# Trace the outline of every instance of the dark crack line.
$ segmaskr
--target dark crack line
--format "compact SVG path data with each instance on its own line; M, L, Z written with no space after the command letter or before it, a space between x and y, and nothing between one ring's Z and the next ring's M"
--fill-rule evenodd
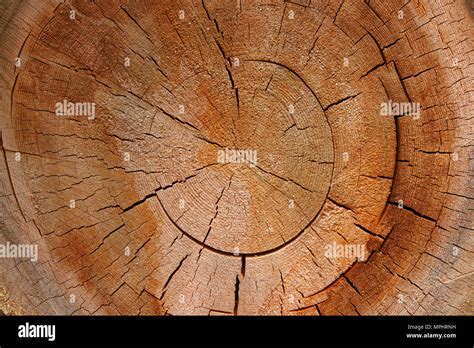
M209 223L209 227L204 239L203 238L203 243L205 243L211 231L213 222L218 215L219 211L219 203L224 194L224 193L231 185L234 174L233 173L229 180L229 184L226 186L224 186L215 204L216 209L215 214L211 219Z
M315 192L303 186L297 182L291 179L288 179L278 175L272 172L268 171L257 165L254 166L266 174L267 174L275 177L283 181L291 183L310 193L314 193Z
M144 198L140 199L141 200L135 202L122 210L122 214L138 206L143 203L149 199L155 197L159 197L156 195L160 192L168 189L174 187L174 185L181 183L185 183L188 180L197 176L202 170L215 165L222 165L219 163L211 163L211 164L201 167L195 170L195 173L192 174L182 179L174 181L168 185L162 186L156 189L151 193L144 196Z
M140 25L136 19L132 17L130 13L129 13L127 9L126 9L122 6L120 6L120 9L136 24L143 33L145 33L147 40L148 40L152 43L153 47L154 45L150 38L150 34Z
M337 17L341 9L345 2L345 0L342 0L342 1L339 7L335 13L333 22L334 24L337 19Z
M361 94L362 93L357 93L357 94L345 97L322 108L325 112L326 111L330 108L340 104L357 97L357 96Z
M149 199L156 196L156 192L154 192L152 193L147 195L142 199L138 201L137 201L123 209L122 210L122 214L140 205Z
M432 222L436 223L436 220L433 218L423 214L417 211L413 208L405 205L406 204L402 204L402 208L400 209L406 210L421 218L428 220ZM393 202L389 201L388 204L398 206L398 202Z
M202 131L192 124L177 117L165 111L165 110L158 106L155 107L160 110L163 114L167 116L173 120L191 128L199 132Z
M234 312L233 310L234 315L236 315L238 314L239 300L240 282L239 276L237 274L236 279L234 295Z
M365 73L361 76L360 76L359 80L360 80L365 77L369 75L372 72L382 67L386 66L386 64L387 63L384 62L380 63L376 65L370 69Z
M224 60L224 67L228 75L228 78L231 84L231 88L233 89L236 96L236 101L238 112L239 113L240 106L239 105L238 92L235 87L235 82L230 69L227 64L231 65L229 58L226 55L223 48L216 38L214 36L214 40ZM235 130L236 128L234 118L231 114L232 129L231 127L231 130L234 138L236 141Z
M205 4L205 1L203 0L201 0L202 5L206 13L207 17L209 21L212 21L212 19L208 10Z
M355 214L354 210L348 206L344 204L338 202L329 197L327 197L327 200L339 207L341 207L345 209L350 211Z
M3 145L2 133L0 131L0 146L1 146L4 158L6 171L7 173L11 188L12 188L12 192L18 207L18 209L20 213L25 221L28 221L22 209L18 199L18 196L15 189L12 179L11 171L7 160L7 157L5 149Z
M181 267L186 259L188 258L190 254L187 254L180 262L176 268L169 276L163 287L163 291L162 294L159 299L162 300L166 292L168 286L174 276L178 271Z
M280 35L283 24L284 19L285 17L287 5L285 2L285 5L283 9L282 17L280 23L279 29L277 34L277 38Z
M340 278L345 278L346 276L353 268L357 263L357 259L352 262L352 263L347 269L347 270L340 275L333 281L320 290L312 294L305 296L304 297L304 298L308 298L314 296L315 296L329 289L336 283L342 279Z
M362 295L359 290L353 283L346 275L345 273L343 276L343 277L350 286L361 296L362 296Z
M226 146L221 144L214 140L211 140L206 137L203 136L199 134L198 135L194 135L195 137L208 143L212 145L217 146L221 148L225 148Z
M266 86L265 91L266 92L267 92L273 78L273 73L270 77L270 78Z
M369 230L363 226L357 223L353 224L363 231L377 238L384 240L385 238L381 235L373 232Z
M94 253L104 244L105 240L109 237L115 232L119 230L126 225L123 223L121 223L120 226L119 226L111 231L103 238L102 239L101 243L92 251L88 254L88 256Z

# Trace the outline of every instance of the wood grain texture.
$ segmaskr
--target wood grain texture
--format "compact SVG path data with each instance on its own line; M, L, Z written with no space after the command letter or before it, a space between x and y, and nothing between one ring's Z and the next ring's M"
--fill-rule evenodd
M1 110L0 117L0 243L38 245L38 262L22 258L0 258L0 310L7 314L247 315L364 315L473 314L473 209L473 16L468 1L265 0L109 1L10 1L0 3ZM55 105L65 99L73 103L88 102L95 104L95 119L79 115L57 116ZM381 115L381 105L387 102L420 104L421 115ZM365 255L327 256L330 245L361 247ZM230 150L249 150L254 160L220 161L218 155Z

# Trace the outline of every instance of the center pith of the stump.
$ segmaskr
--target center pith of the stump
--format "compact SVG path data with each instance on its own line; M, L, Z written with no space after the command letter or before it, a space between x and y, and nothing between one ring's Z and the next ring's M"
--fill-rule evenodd
M235 96L233 113L215 116L207 133L201 137L208 139L219 139L214 145L206 147L200 157L208 159L207 167L198 175L159 194L165 210L181 230L207 246L229 254L261 254L277 249L289 243L307 228L320 211L329 191L333 168L333 146L331 132L324 114L315 96L301 78L283 66L268 62L248 61L231 71L235 82L230 90L228 86L216 87L215 102Z

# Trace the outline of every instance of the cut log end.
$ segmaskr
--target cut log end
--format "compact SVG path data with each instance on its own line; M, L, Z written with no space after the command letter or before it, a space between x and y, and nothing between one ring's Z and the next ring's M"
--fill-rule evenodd
M1 75L4 85L0 118L0 314L135 315L360 315L473 314L472 165L472 108L468 101L473 82L468 73L472 62L472 11L466 3L330 1L154 1L96 1L2 3L0 11L7 14L0 23Z

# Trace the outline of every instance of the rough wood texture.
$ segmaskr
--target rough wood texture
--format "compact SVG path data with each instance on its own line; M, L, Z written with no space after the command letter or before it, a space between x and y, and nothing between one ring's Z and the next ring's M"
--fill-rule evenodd
M1 111L0 192L0 243L38 245L38 262L17 258L0 259L0 310L8 314L275 315L474 314L473 297L473 67L473 11L465 1L264 0L115 1L5 1L0 4ZM95 119L79 116L57 116L55 104L63 101L95 103ZM421 115L380 115L381 103L389 101L421 104ZM218 162L218 153L227 149L254 150L258 160L239 163ZM332 244L364 246L365 256L329 257L326 252Z

